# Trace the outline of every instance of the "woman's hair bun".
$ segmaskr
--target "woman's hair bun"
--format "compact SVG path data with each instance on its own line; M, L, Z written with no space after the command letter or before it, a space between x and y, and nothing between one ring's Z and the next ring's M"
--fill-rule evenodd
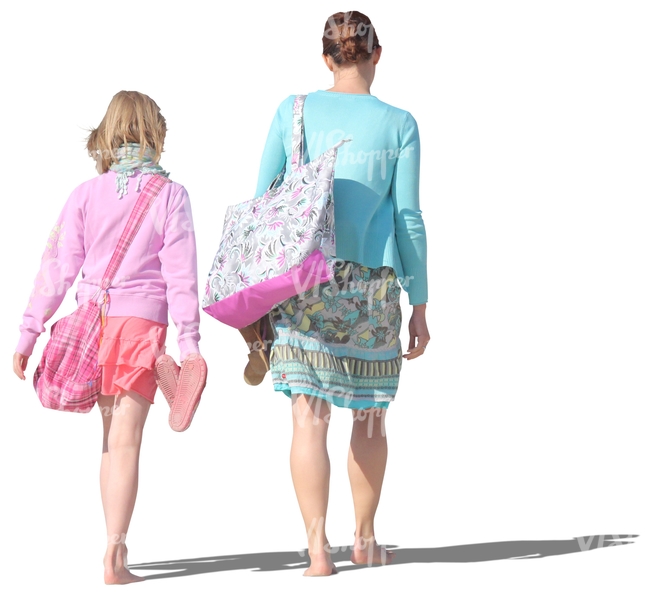
M367 60L371 57L372 51L380 46L375 30L369 18L365 15L357 11L335 13L328 18L325 25L323 36L323 54L331 56L337 66L346 63L356 63Z

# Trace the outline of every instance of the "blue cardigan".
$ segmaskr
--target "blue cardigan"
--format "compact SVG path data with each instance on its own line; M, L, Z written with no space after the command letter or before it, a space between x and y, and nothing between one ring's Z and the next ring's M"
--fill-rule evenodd
M413 306L427 302L426 235L419 205L420 146L417 123L409 113L389 105L370 95L318 91L307 95L304 108L305 142L305 162L318 156L342 139L352 139L339 148L335 169L334 198L337 257L372 267L390 266L394 269ZM292 110L295 96L290 96L281 103L273 120L262 157L256 196L262 196L283 166L290 172Z

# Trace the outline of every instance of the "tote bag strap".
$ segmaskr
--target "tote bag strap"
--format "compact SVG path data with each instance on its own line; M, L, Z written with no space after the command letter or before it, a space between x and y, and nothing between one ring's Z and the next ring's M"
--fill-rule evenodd
M170 180L160 175L154 174L148 181L144 187L130 215L126 226L122 234L105 273L102 280L101 287L102 292L108 290L128 250L141 226L148 211L162 189Z
M304 128L303 111L306 95L297 95L294 100L292 126L292 147L291 168L293 172L304 163Z
M303 108L306 95L297 95L294 100L292 124L292 142L291 146L292 150L291 166L291 170L295 171L298 167L304 163L304 139ZM269 186L267 192L281 185L285 176L286 170L286 164Z

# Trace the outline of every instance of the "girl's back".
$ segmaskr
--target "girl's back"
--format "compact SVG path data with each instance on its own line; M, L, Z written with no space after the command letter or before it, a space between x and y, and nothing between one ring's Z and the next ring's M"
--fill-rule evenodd
M183 186L170 181L162 190L150 209L128 250L110 290L109 316L133 316L166 324L169 311L183 338L179 345L188 347L190 351L197 351L198 327L196 252L189 198ZM34 342L49 318L47 310L57 310L69 286L83 269L77 292L78 303L82 304L96 294L103 276L141 190L152 176L137 171L128 180L126 191L120 198L116 190L116 172L108 171L76 187L70 196L50 236L37 282L22 327L21 352L30 349L23 341Z
M143 580L128 570L126 538L137 495L139 460L144 425L159 384L170 407L169 422L173 430L184 431L190 424L206 383L207 367L199 352L199 317L195 243L189 199L184 187L170 181L159 163L166 134L166 122L154 100L136 91L122 91L114 96L102 121L87 139L87 150L95 160L99 176L83 183L72 192L51 232L20 331L21 337L13 358L14 373L22 380L37 339L81 271L76 300L81 305L92 299L99 307L90 304L59 323L38 367L49 371L35 375L38 389L52 397L53 407L80 400L67 398L59 387L71 383L82 397L83 405L74 410L86 412L97 402L103 426L100 486L106 524L107 547L104 558L104 579L107 584L126 584ZM181 367L165 351L168 311L177 327ZM79 336L88 336L88 344L80 344Z

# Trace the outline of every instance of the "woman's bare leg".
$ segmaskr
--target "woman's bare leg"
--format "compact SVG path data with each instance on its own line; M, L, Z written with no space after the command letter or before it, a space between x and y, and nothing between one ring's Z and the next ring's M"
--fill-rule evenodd
M378 407L366 410L353 410L353 426L348 459L348 470L352 491L356 521L355 540L351 560L357 564L389 564L392 560L393 554L377 544L375 540L374 520L380 497L387 459L387 443L385 427L385 417L387 410Z
M116 397L110 418L107 440L106 444L108 451L102 455L102 493L107 529L107 549L104 559L104 578L106 584L125 584L145 579L134 575L127 570L125 540L133 511L137 494L139 458L143 427L151 404L135 392L128 392Z
M329 544L325 531L325 524L329 493L330 465L326 442L330 416L330 405L326 401L305 395L294 395L292 400L293 420L293 438L291 446L290 463L293 482L308 537L308 548L311 563L304 575L309 576L318 576L329 575L336 572L331 557Z

